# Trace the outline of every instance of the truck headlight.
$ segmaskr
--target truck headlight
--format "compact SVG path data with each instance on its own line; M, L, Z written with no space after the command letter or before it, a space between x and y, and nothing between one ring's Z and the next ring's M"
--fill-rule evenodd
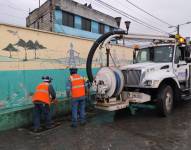
M144 83L145 86L150 86L157 87L160 81L158 80L146 80Z
M144 83L145 86L152 86L152 82L153 84L152 80L146 80Z

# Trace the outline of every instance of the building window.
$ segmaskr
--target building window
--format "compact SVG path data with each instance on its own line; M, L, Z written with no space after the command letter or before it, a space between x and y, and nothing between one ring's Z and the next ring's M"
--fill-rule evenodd
M40 27L40 25L38 21L37 23L37 29L41 28Z
M70 13L64 12L63 10L63 25L71 27L74 27L74 15Z
M82 18L82 29L86 31L90 31L91 33L91 20L84 18Z
M104 34L105 30L105 28L104 24L101 24L100 22L99 27L99 32L100 34Z
M110 27L107 25L105 25L105 33L109 32L110 31Z
M92 21L91 24L91 32L95 33L99 33L99 26L98 22L94 21Z
M82 29L81 28L82 24L81 26L82 22L81 17L79 16L75 16L75 23L74 27L78 29Z
M110 32L113 31L114 31L114 27L111 27L110 25Z
M44 19L42 15L41 19L41 23L45 22L44 21L43 19Z

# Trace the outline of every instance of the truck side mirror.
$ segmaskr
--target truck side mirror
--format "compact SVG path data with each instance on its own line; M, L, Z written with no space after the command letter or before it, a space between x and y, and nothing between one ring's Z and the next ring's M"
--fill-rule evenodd
M191 63L191 58L189 57L185 57L186 64L187 63Z
M133 50L133 63L136 63L137 60L135 59L137 59L136 54L136 52L140 49L136 48Z

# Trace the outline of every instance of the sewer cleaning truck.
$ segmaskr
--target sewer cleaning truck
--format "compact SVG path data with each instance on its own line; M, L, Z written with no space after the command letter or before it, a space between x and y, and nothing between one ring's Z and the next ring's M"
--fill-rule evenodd
M133 104L150 104L155 105L160 114L166 117L172 112L173 106L177 101L191 99L191 67L190 46L187 44L185 39L178 35L171 35L170 37L164 36L143 35L133 34L129 34L125 31L114 31L105 34L99 38L97 40L90 49L86 65L88 77L93 86L93 88L96 92L96 96L95 107L99 109L110 111L114 111L126 108ZM133 45L133 63L122 66L110 66L110 44L115 40L125 40L130 41L139 41L140 45ZM107 61L105 66L100 68L98 72L93 77L92 70L92 61L95 53L101 46L105 46L106 52L106 59Z

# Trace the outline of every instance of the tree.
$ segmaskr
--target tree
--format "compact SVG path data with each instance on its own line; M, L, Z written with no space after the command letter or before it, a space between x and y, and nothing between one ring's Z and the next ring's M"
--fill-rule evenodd
M30 50L35 50L36 49L35 45L32 40L29 40L26 44L27 49ZM35 57L35 59L36 59L36 58Z
M40 43L36 40L34 44L35 50L34 48L35 52L35 60L37 58L36 55L36 51L39 49L46 49L46 47L42 46L44 45L38 44Z
M2 50L9 51L10 55L9 57L12 58L12 51L18 51L18 49L17 49L13 46L14 45L10 43L7 47Z
M19 41L14 45L21 47L23 47L25 51L25 59L23 60L27 61L27 44L23 39L19 39Z

